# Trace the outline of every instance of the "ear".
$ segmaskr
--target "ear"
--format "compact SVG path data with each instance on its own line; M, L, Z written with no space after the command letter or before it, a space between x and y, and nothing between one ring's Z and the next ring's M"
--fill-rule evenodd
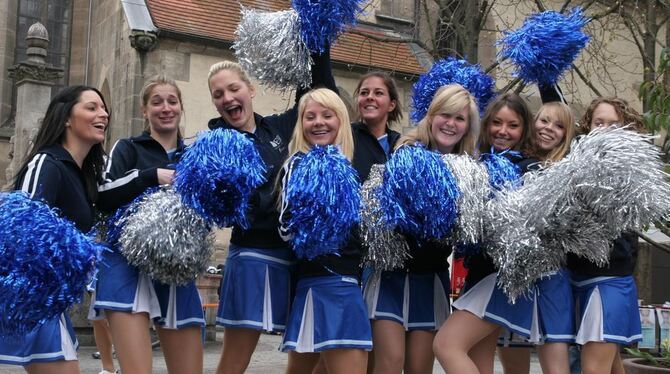
M397 105L397 101L396 100L392 100L390 104L388 112L390 113L391 112L395 109Z
M251 98L254 98L256 94L256 89L254 85L249 85L249 89Z

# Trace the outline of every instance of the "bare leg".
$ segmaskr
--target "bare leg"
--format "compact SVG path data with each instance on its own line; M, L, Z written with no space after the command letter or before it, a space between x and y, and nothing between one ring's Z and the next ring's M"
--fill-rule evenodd
M361 349L352 349L346 348L344 349L333 349L322 352L326 367L329 374L366 374L368 352Z
M372 320L373 347L375 352L374 357L374 368L373 373L380 374L385 374L402 373L405 357L405 330L403 326L395 321L383 320Z
M106 313L122 372L127 373L150 374L152 371L152 356L151 343L149 331L149 318L147 313L137 313L119 312L106 310Z
M433 372L433 368L435 357L432 348L432 346L436 333L435 331L428 331L416 330L408 333L407 336L405 346L405 359L404 372L408 374L429 374Z
M100 355L102 365L102 369L113 373L115 370L113 358L113 347L111 333L108 322L105 318L100 320L93 320L92 322L95 341L96 346Z
M300 353L293 351L289 351L287 368L286 371L287 374L311 374L322 360L320 362L320 353ZM325 361L324 363L324 369L325 367Z
M498 347L498 356L501 362L505 374L528 374L530 371L530 362L531 348L522 347Z
M201 327L189 327L181 329L168 329L157 326L156 328L161 347L164 353L165 359L169 373L195 373L203 373L203 348L201 331Z
M614 374L624 374L625 372L623 365L622 359L621 359L619 347L617 347L616 357L615 358L612 367L611 373Z
M246 328L233 328L227 327L224 332L223 349L217 369L217 374L242 374L247 368L260 336L260 331Z
M538 353L540 364L544 373L549 374L570 374L568 344L564 343L554 342L536 346Z
M499 331L499 326L481 319L470 312L457 310L453 313L442 326L436 336L433 345L433 349L442 367L449 373L469 374L471 373L476 374L480 373L478 367L469 354L470 350L481 341L495 332Z
M612 372L613 364L617 356L619 346L613 343L595 342L589 342L582 346L581 359L583 374L608 374Z
M480 374L493 374L496 346L500 332L500 326L497 329L473 346L468 353L468 355L475 364Z
M71 361L60 360L62 361L39 363L35 363L25 366L25 369L28 374L51 374L55 373L64 374L80 374L79 366L79 362L75 360Z

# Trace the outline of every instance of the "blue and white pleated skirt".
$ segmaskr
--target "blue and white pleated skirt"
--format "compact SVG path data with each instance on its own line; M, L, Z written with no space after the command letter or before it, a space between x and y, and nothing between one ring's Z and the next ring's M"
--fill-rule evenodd
M372 320L389 320L397 322L403 326L406 331L419 330L437 331L450 314L449 298L450 280L448 271L437 273L410 273L403 271L376 271L367 278L364 287L364 296L368 312L368 317Z
M291 279L294 262L294 256L289 248L270 249L244 248L231 243L222 281L221 293L217 316L217 324L229 328L245 328L268 331L281 332L285 330L291 299Z
M636 286L632 276L618 276L586 277L572 275L572 282L579 319L579 324L576 336L576 343L583 345L589 342L607 342L625 345L629 345L642 339L641 326L638 308Z
M536 282L537 306L537 311L540 339L541 342L562 342L571 343L575 341L575 308L569 272L564 268L555 273L543 278Z
M35 330L19 338L0 338L0 364L21 365L28 365L33 363L59 361L64 360L68 361L77 360L77 353L78 343L69 316L62 314L52 319L51 319Z
M141 273L134 267L129 265L124 256L117 252L111 251L103 253L103 258L98 267L98 278L95 292L91 301L96 312L92 319L104 316L104 310L118 311L132 313L145 313L160 326L171 329L176 329L194 326L204 326L205 322L200 298L194 281L179 286L173 285L167 285L154 281L145 274Z
M535 293L533 289L526 295L518 297L515 303L511 304L507 297L497 285L496 273L492 273L471 287L452 304L454 309L468 311L480 318L499 325L527 339L537 339L538 334L537 327L533 325L533 316L536 311L535 302Z
M287 327L281 347L281 351L312 352L319 352L331 349L350 348L368 350L372 350L372 341L371 328L363 298L357 279L352 277L332 275L328 276L307 277L299 280L297 284L296 295L291 310Z

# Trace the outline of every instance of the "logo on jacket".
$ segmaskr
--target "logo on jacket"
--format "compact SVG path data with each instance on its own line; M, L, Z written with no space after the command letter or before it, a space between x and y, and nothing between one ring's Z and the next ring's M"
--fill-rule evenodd
M270 144L273 148L278 149L280 148L282 144L282 140L280 136L278 134L274 139L270 141Z

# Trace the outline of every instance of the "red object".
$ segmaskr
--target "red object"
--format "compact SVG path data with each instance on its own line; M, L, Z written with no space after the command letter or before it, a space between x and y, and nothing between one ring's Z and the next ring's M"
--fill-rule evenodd
M453 260L451 268L451 293L454 298L458 297L465 283L465 281L468 271L466 267L465 269L463 258L457 258Z

